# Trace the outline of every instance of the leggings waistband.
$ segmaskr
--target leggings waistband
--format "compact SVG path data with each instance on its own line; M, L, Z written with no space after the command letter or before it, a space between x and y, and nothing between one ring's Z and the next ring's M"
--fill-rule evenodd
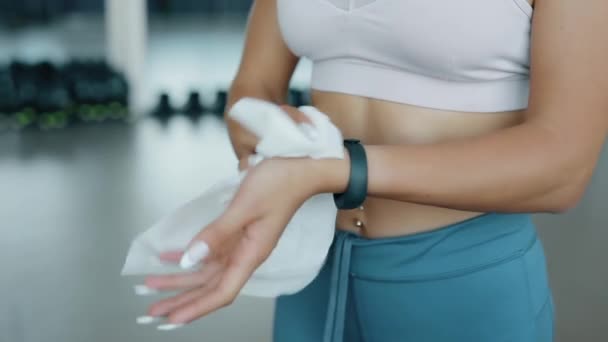
M434 230L395 238L367 239L348 232L337 231L332 248L332 271L327 316L324 337L324 342L342 341L343 337L346 306L348 297L349 281L351 277L379 281L417 281L443 278L466 272L471 272L504 260L522 255L536 240L536 231L528 214L504 214L488 213Z

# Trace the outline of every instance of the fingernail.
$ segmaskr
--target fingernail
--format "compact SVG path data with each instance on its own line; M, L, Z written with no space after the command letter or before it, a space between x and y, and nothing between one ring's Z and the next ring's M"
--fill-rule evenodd
M183 326L183 324L164 324L162 325L157 326L158 331L159 330L166 331L174 330L179 328Z
M137 317L136 322L137 320L137 324L145 325L157 322L157 321L161 321L159 317L147 316L139 316L141 317Z
M134 288L136 295L143 296L157 294L158 292L157 290L150 288L144 285L135 285Z
M316 130L314 126L308 123L304 123L300 124L300 129L311 139L317 139L319 135L318 131Z
M193 244L183 256L180 262L180 267L184 269L188 269L199 263L203 259L206 257L209 251L208 245L205 242L198 241Z

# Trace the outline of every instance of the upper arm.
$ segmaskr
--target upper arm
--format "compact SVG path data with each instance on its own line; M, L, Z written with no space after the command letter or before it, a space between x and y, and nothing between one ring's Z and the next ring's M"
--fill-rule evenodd
M536 0L532 31L531 60L531 87L527 121L535 122L553 135L562 153L578 158L577 162L595 165L596 160L601 150L608 131L608 41L608 0L598 0L574 1L568 0Z
M284 97L294 70L299 58L289 50L282 37L278 22L276 0L255 0L249 17L244 47L240 65L234 83L249 84L265 87L265 90L277 97Z

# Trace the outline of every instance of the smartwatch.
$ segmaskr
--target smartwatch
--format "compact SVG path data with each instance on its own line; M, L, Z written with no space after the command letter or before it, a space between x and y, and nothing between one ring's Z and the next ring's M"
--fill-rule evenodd
M348 183L346 190L342 193L336 194L333 195L335 203L338 209L342 209L344 210L357 208L361 206L366 198L367 194L368 180L368 167L366 153L364 148L358 139L344 139L344 145L349 154L350 160L350 171Z

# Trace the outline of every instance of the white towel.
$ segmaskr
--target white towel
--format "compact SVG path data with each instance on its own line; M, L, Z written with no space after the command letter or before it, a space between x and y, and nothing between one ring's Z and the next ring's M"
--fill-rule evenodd
M319 272L325 260L334 235L337 210L331 194L318 194L309 199L297 210L268 259L258 267L242 290L240 294L264 297L274 297L298 292L311 282ZM281 157L343 158L342 134L325 114L310 106L298 108L311 119L312 124L296 124L280 107L265 101L245 97L232 106L229 115L260 138L255 155L249 161L253 166L264 158ZM136 238L131 245L121 275L135 275L183 272L177 265L168 265L159 261L158 256L163 251L183 250L195 235L208 224L221 215L238 188L242 178L246 175L246 171L237 176L227 178L214 185L202 194L171 213Z

